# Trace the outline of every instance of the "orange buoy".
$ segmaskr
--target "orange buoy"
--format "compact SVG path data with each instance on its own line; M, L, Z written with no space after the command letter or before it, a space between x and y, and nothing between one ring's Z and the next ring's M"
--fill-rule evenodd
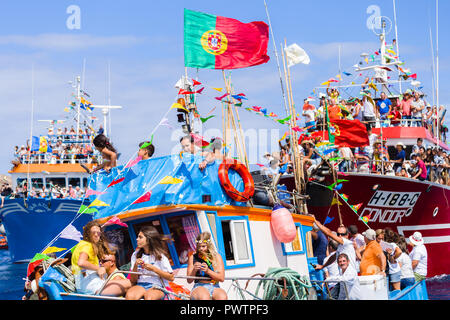
M255 190L254 187L254 182L252 177L247 168L241 163L234 159L225 159L219 167L218 173L220 182L225 191L228 196L236 201L241 202L247 202L253 195ZM244 191L240 192L234 188L229 179L228 173L229 169L232 169L238 173L243 180L244 184Z

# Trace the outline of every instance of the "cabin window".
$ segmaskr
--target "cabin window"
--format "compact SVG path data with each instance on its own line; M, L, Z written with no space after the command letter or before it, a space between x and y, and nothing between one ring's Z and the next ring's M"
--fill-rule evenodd
M116 255L116 264L119 268L127 264L131 261L131 257L134 251L128 230L127 228L119 228L121 227L110 230L107 230L105 233L109 245L111 249L115 251ZM127 268L128 270L131 268Z
M165 234L161 225L161 223L160 219L154 219L156 220L147 221L143 223L134 224L133 227L136 238L138 234L143 227L150 226L154 228L160 235L164 237ZM169 259L171 265L174 266L174 262L171 256L169 248L166 241L164 241L165 250L167 254L167 258Z
M87 188L88 186L88 177L87 179L86 177L82 179L83 187L83 188Z
M16 183L17 183L17 187L23 187L26 183L27 185L27 178L17 178Z
M71 184L73 188L77 187L77 186L81 187L81 183L80 178L68 178L68 183L70 186Z
M305 233L305 240L307 253L307 257L310 258L314 257L314 255L312 245L312 240L311 233L310 231Z
M227 266L249 264L253 262L252 250L251 247L248 220L244 219L222 219L221 223L223 242L226 264Z
M284 254L288 255L295 254L300 254L304 253L303 245L302 240L302 228L300 224L296 224L296 235L295 239L291 242L289 243L282 243L283 250Z
M31 183L32 187L39 189L42 189L43 185L43 178L31 178Z
M57 187L65 188L66 186L66 179L63 177L53 177L49 178L46 178L46 188Z
M173 244L178 257L180 265L187 264L188 260L188 256L189 252L195 252L196 248L196 239L200 232L197 220L195 214L188 214L186 215L179 215L168 218L166 220L169 231L172 236L173 240Z

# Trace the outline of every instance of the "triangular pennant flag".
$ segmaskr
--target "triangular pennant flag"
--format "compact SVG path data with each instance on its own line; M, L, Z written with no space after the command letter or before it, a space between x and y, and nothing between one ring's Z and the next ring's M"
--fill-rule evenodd
M188 113L189 113L189 111L179 103L176 103L172 104L172 105L170 109L175 109L173 108L180 109L181 109Z
M107 187L108 188L121 182L126 178L124 177L117 179L112 181Z
M128 162L126 166L124 167L127 168L131 167L135 165L140 161L143 159L141 158L143 157L139 156L137 157L133 160Z
M40 253L36 253L34 257L30 260L30 263L32 263L38 260L46 260L50 258L50 257L44 254Z
M161 181L157 184L177 184L183 182L183 180L176 178L175 178L171 176L167 176L160 180Z
M204 118L200 117L201 122L204 123L210 119L214 117L215 117L215 115L211 115L211 116Z
M87 207L100 206L109 206L111 205L104 203L106 202L104 202L100 200L96 199Z
M192 79L193 83L193 86L199 85L202 84L202 83L194 79Z
M89 208L89 207L85 205L81 205L79 209L78 213L82 214L86 214L98 212L99 211L95 208Z
M114 224L122 226L128 228L128 225L122 222L118 217L114 216L115 217L110 218L103 226L113 225Z
M87 189L85 195L87 197L91 196L92 195L98 195L105 194L105 192L96 191L91 189Z
M334 217L331 217L331 218L327 216L324 223L322 224L325 225L332 222L334 219Z
M66 250L68 249L64 248L60 248L51 246L47 248L41 253L45 254L49 254L59 252Z
M371 217L371 214L361 217L361 220L367 224L369 221Z
M217 91L222 92L223 88L211 88Z
M81 233L71 224L69 224L61 233L60 238L70 239L73 240L78 241L82 240L83 237Z
M220 101L224 98L230 94L228 93L225 94L219 97L216 97L214 98Z
M346 201L348 201L348 195L344 194L340 194L341 197Z
M151 197L152 192L150 191L147 192L143 195L134 201L132 204L135 204L149 201Z
M362 205L364 203L360 203L356 205L351 206L353 207L352 208L356 211L358 211Z
M337 204L341 205L343 204L334 197L333 198L331 205L332 206Z
M160 122L158 125L159 126L166 126L173 130L174 128L169 122L168 118L166 118L164 117Z

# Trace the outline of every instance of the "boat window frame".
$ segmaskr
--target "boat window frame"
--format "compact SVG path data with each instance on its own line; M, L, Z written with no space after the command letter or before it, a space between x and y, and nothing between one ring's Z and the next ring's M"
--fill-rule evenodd
M149 216L144 218L128 222L129 226L128 229L131 242L135 251L137 244L137 240L136 242L137 235L134 229L135 225L147 222L158 220L160 224L164 234L170 234L170 231L167 222L166 218L170 218L172 217L193 214L195 217L200 233L202 232L202 230L198 217L196 210L188 210L186 211L180 211L168 213L161 213L163 214ZM169 250L170 258L172 259L173 263L172 269L176 269L187 268L187 264L180 264L179 259L175 246L172 242L168 241L167 244Z
M289 251L291 252L286 251L286 247L285 243L281 243L283 255L287 256L288 255L294 255L305 254L306 252L306 232L303 230L305 226L304 226L300 223L295 223L296 228L298 228L297 231L298 235L299 233L299 238L301 246L301 250L293 251Z
M217 240L219 248L219 254L221 254L224 265L225 270L230 269L242 268L247 267L255 267L255 258L252 238L249 219L247 216L218 216L217 214L216 219L217 235L218 239ZM247 246L249 249L249 256L252 259L242 260L245 262L241 262L235 259L235 264L228 264L226 258L224 240L223 236L222 223L224 221L244 221L246 225L246 236ZM231 226L230 229L231 232Z

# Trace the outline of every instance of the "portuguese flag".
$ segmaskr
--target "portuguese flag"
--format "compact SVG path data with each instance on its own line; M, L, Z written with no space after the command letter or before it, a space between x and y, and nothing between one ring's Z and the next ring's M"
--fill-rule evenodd
M193 11L184 9L184 43L185 67L217 69L231 69L249 67L265 63L271 58L267 55L268 35L269 29L266 23L259 21L244 23L234 19Z

